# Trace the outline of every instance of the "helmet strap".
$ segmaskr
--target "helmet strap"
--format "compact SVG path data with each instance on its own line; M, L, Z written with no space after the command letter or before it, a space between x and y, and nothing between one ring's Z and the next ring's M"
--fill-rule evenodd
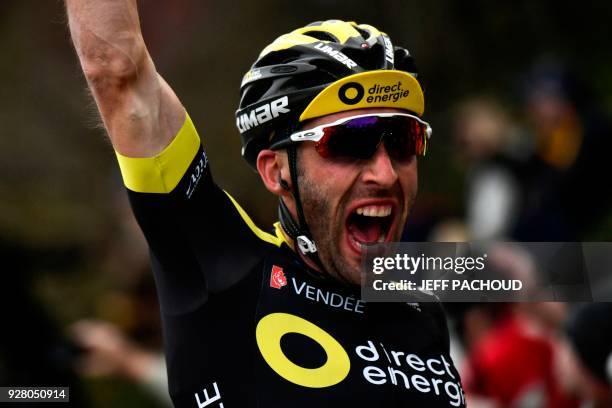
M298 181L297 162L297 147L293 145L287 148L290 175L292 183L292 194L294 198L298 220L297 224L281 197L279 204L279 218L281 225L286 233L293 239L297 250L304 256L310 259L323 271L325 270L319 257L316 245L306 221L300 196Z
M293 188L291 188L295 203L299 222L297 224L282 198L279 201L279 219L283 229L293 240L297 250L305 257L309 259L319 267L323 274L326 270L318 254L318 250L313 239L305 219L299 191L297 165L297 148L294 144L287 148L290 174ZM342 283L348 286L352 286L350 282L342 275L337 275L337 279Z

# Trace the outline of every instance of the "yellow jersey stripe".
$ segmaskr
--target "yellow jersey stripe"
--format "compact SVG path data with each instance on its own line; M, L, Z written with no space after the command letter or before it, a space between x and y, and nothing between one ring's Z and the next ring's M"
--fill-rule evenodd
M281 236L276 236L266 232L257 227L246 212L242 208L234 198L226 191L224 191L231 201L237 210L243 220L255 235L262 240L278 247L280 247L284 240ZM278 235L279 230L275 227Z
M178 184L196 155L201 143L200 138L188 114L186 114L184 123L172 142L161 152L157 156L140 158L127 157L115 151L125 186L132 191L140 193L170 193Z

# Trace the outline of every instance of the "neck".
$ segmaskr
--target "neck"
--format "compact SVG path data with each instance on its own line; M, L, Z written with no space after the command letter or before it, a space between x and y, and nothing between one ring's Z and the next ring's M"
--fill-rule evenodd
M348 280L342 276L337 274L332 273L329 271L322 270L319 265L306 256L296 247L295 242L285 231L279 224L280 233L287 244L299 257L308 267L323 276L327 275L327 276L346 286L350 286L359 285L359 283L355 283Z

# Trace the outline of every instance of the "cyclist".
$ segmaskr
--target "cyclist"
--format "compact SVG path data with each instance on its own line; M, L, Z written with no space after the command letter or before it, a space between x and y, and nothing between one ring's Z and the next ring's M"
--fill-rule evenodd
M66 0L71 33L83 69L116 153L134 213L149 243L162 314L170 393L177 407L266 407L409 406L465 406L459 376L450 359L448 333L444 315L438 303L376 304L359 300L360 260L364 245L398 240L417 191L417 158L424 153L430 128L421 118L425 103L412 58L406 49L394 47L389 37L372 26L335 20L314 23L283 35L266 47L243 79L236 123L242 138L242 155L259 173L266 188L279 197L279 219L272 234L258 228L236 201L213 182L211 167L196 129L174 92L158 74L142 39L135 0Z

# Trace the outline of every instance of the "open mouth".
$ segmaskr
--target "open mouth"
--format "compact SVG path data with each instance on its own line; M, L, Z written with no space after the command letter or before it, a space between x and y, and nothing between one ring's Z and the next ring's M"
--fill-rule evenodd
M387 242L390 238L390 234L393 223L393 206L389 204L384 205L363 205L353 210L347 218L346 222L349 244L356 252L361 253L363 246Z

